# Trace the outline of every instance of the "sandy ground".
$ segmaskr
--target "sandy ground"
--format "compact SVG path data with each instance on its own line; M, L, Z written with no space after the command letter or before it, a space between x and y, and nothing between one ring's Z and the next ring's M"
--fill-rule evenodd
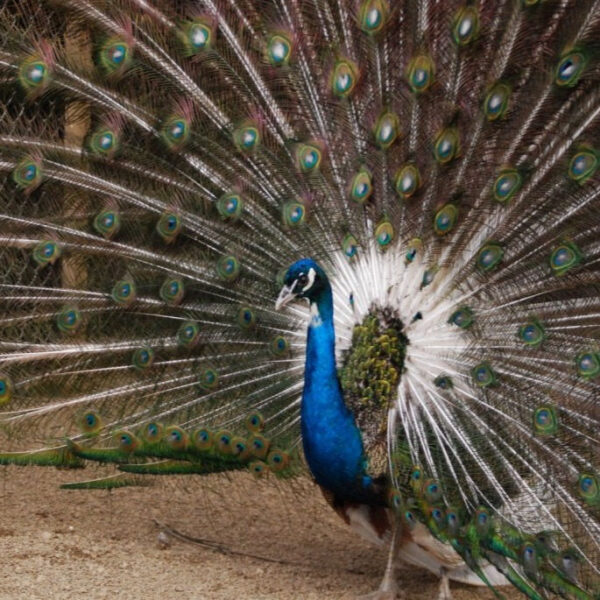
M60 490L60 483L97 475L92 471L72 472L46 468L7 467L0 470L0 599L45 599L106 598L149 599L168 598L230 600L330 600L353 599L376 589L385 566L385 554L356 538L327 506L315 487L308 481L290 483L256 480L244 472L226 477L176 479L155 477L153 487L119 489L114 491ZM437 596L437 579L425 572L406 567L398 572L407 600L426 600ZM167 546L161 545L155 519L195 537L217 541L224 551L171 539ZM453 584L454 600L493 599L490 591ZM522 596L508 592L505 597L515 599Z

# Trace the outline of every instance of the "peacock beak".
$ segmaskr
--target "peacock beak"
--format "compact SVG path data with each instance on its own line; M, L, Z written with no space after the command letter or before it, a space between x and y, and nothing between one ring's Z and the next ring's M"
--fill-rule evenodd
M286 305L296 297L294 290L297 284L297 280L295 280L290 286L284 285L280 292L275 305L275 309L279 310Z

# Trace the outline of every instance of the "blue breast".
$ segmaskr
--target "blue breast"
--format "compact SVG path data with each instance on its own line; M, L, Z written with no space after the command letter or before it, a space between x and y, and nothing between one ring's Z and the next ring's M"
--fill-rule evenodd
M353 496L353 490L357 491L370 481L365 475L365 456L361 435L353 416L344 403L335 363L335 339L331 291L327 290L317 304L320 315L320 319L313 319L309 327L306 352L305 381L301 411L301 422L304 452L311 471L317 483L341 497Z

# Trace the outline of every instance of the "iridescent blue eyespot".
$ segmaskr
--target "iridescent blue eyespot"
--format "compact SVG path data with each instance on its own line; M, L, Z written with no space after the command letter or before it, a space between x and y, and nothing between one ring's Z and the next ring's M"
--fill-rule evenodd
M455 17L455 18L452 30L452 35L454 42L460 46L467 45L475 39L479 30L479 14L475 6L465 6L459 10Z
M468 307L462 307L453 312L448 321L448 323L455 325L463 329L467 329L473 324L474 320L474 315L472 310Z
M585 351L577 355L576 360L576 366L578 375L587 379L591 379L597 377L600 373L600 353L589 350L590 351Z
M555 408L549 405L542 405L534 411L533 421L535 434L546 436L554 435L558 430L558 417Z
M435 158L440 164L444 164L448 163L458 156L460 149L459 133L456 128L451 127L444 130L437 137L434 144L434 154Z
M485 363L481 363L473 368L471 372L474 382L478 387L485 388L493 386L497 383L497 379L496 375L494 371L489 364Z
M578 247L575 243L569 241L565 241L554 249L550 257L550 266L555 275L561 276L568 272L571 269L579 265L583 259L583 255Z
M555 75L555 83L560 87L573 87L578 83L588 62L588 56L582 52L574 50L567 53L562 56L556 68Z
M531 347L538 347L546 338L544 327L538 320L533 319L520 327L518 331L519 338L527 345Z
M388 246L393 240L395 234L393 226L389 221L385 220L380 222L375 229L375 238L380 248L384 248Z
M570 178L576 181L580 184L583 184L589 180L597 172L600 165L600 154L594 149L590 147L582 147L571 159L569 166L568 173Z

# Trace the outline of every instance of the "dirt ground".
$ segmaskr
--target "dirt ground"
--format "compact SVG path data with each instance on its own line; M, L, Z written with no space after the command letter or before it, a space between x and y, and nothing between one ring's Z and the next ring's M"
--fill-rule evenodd
M169 598L226 600L349 600L376 589L384 569L385 553L368 545L352 533L327 506L315 487L309 481L290 482L258 481L246 473L189 480L155 477L153 487L119 489L112 491L60 490L60 483L97 475L93 472L60 471L53 468L9 467L0 469L0 599L139 599ZM437 579L428 573L411 568L399 570L399 580L408 600L425 600L437 597ZM154 519L189 535L218 542L221 550L168 538L166 545ZM454 600L493 599L493 595L486 590L453 584ZM522 597L509 593L506 598Z

